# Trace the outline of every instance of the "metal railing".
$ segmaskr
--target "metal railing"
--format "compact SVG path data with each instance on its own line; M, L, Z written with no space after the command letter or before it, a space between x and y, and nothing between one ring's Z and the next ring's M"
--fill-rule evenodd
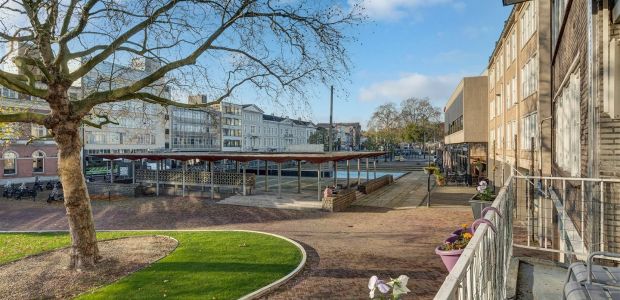
M506 280L512 256L527 256L568 263L577 260L584 260L589 253L596 251L620 252L620 180L614 179L523 176L519 174L511 176L500 190L492 206L499 210L502 217L490 210L484 217L496 225L497 232L493 232L486 224L480 226L436 295L434 299L505 299L507 295L507 284Z
M473 237L464 250L455 266L447 277L434 299L504 299L506 295L506 282L508 268L512 254L512 214L514 199L513 177L510 177L500 190L492 205L499 211L502 217L493 211L487 212L484 217L494 223L497 231L492 231L488 224L482 224L477 228Z

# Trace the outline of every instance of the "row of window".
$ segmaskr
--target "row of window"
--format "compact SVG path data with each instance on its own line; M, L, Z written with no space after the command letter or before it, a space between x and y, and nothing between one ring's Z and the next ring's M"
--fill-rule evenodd
M156 145L156 139L155 135L148 133L142 133L128 134L120 132L96 132L86 131L86 139L88 144L109 145Z
M3 172L4 175L13 175L17 174L17 162L18 156L16 152L10 151L5 151L2 156L4 169ZM37 150L32 153L32 173L44 173L44 160L46 155L42 150Z
M516 120L510 121L505 124L500 125L495 129L491 129L489 133L489 141L491 146L495 141L495 148L500 149L513 150L517 147L515 137L518 136L521 150L530 150L533 137L536 148L538 136L537 113L533 113L526 116L521 119L520 134L519 134Z
M521 47L519 47L514 28L506 37L503 51L498 51L495 67L492 67L489 71L489 79L490 85L495 84L496 80L499 80L504 74L504 70L507 69L516 58L520 49L522 49L537 30L537 1L531 1L524 10L520 18L520 37Z

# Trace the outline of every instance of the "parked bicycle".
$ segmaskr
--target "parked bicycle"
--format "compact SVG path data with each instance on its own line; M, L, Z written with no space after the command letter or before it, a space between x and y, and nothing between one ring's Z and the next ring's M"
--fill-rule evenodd
M58 187L54 187L52 191L48 196L47 203L51 203L55 201L64 201L64 195L62 191Z

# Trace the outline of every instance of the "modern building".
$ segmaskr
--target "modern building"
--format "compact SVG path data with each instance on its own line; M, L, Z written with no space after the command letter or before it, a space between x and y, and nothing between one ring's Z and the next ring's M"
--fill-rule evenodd
M192 109L177 107L169 107L169 120L168 125L165 131L168 138L165 147L167 151L221 151L221 133L220 122L221 116L220 112L209 108L199 109Z
M339 148L334 150L338 151L354 151L360 150L361 144L361 125L357 122L350 123L334 123L332 128L334 137L335 139L334 144ZM317 126L322 128L329 129L329 123L318 123Z
M122 102L101 104L95 107L91 113L106 115L117 124L105 124L101 129L88 126L84 127L85 144L85 154L148 152L155 152L164 151L166 141L165 128L167 112L165 108L159 105L147 103L140 100L131 100ZM107 62L103 62L87 74L82 80L82 87L84 94L124 86L153 72L159 66L155 62L142 59L134 59L129 67ZM154 94L159 94L166 98L170 97L170 92L164 84L144 89Z
M445 107L445 144L443 154L443 168L447 174L463 175L469 184L487 176L487 158L488 152L487 148L488 116L487 96L488 82L487 76L477 76L475 77L466 77L461 80L449 99Z
M516 4L506 22L489 60L488 71L488 118L489 176L496 186L501 186L514 166L522 174L551 175L550 151L551 147L550 116L551 91L550 60L550 25L549 18L550 0L530 0Z

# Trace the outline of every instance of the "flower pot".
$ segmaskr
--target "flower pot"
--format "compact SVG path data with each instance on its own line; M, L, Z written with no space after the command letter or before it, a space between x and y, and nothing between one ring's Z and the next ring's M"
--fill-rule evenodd
M435 250L435 253L440 256L441 259L448 271L449 273L452 269L456 264L462 253L464 249L454 250L440 250L441 246L437 246ZM459 236L453 236L446 239L446 242L451 242L455 241L458 237Z
M471 206L474 219L477 219L482 218L481 213L483 209L492 205L493 201L485 201L476 199L477 195L476 195L469 200L470 206Z

